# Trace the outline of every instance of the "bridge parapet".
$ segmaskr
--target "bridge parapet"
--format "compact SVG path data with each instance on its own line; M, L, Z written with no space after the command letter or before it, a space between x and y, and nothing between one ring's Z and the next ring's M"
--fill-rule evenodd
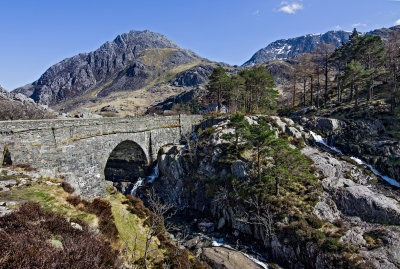
M193 125L202 120L202 115L175 115L168 116L88 119L64 119L21 121L6 121L0 122L0 165L3 164L5 149L9 151L13 164L28 164L37 169L45 177L63 177L76 188L77 192L87 198L97 197L105 194L104 181L104 171L108 158L115 147L122 142L128 140L135 142L140 146L146 155L148 163L154 161L160 147L167 144L178 143L183 135L191 132Z

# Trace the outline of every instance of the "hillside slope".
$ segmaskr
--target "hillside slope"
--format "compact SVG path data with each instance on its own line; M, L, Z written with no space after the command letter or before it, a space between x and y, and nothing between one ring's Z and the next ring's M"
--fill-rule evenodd
M48 105L60 111L73 111L83 106L90 107L95 110L114 102L114 105L123 106L125 110L148 105L154 99L164 100L164 94L168 96L182 90L180 85L178 90L168 88L157 94L149 96L145 94L149 90L154 90L154 86L170 81L179 73L189 70L203 63L212 64L207 60L192 52L181 48L163 35L146 30L147 31L133 31L117 36L112 42L107 42L95 51L88 53L83 53L64 60L52 66L36 81L31 84L15 89L15 93L23 93L40 104ZM193 81L204 81L204 77ZM172 80L170 85L174 85Z
M33 119L37 119L52 118L56 115L50 110L43 106L37 104L31 99L27 97L22 94L16 93L10 93L0 86L0 120L14 120Z

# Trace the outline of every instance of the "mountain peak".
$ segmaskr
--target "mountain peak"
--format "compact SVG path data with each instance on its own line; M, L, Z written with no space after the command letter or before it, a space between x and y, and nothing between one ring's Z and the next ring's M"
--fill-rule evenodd
M180 49L180 47L173 42L164 35L147 30L141 31L132 30L127 33L124 33L117 36L113 41L117 46L122 46L139 45L145 49L152 48L171 48Z
M99 49L88 53L81 53L70 58L65 59L49 68L39 79L31 84L14 90L16 92L22 93L33 99L40 104L54 106L64 104L75 99L78 103L89 102L89 96L93 102L99 97L105 97L112 93L122 91L134 91L142 88L165 74L169 70L174 70L180 65L182 70L204 60L193 52L181 48L165 36L148 30L140 31L133 30L126 33L120 34L112 41L105 42Z
M340 31L329 31L322 34L321 33L309 34L293 38L277 40L277 41L271 43L266 47L260 50L254 54L250 60L243 64L243 66L249 66L259 64L266 63L273 60L280 59L284 59L292 57L299 54L305 53L309 53L316 49L317 46L322 42L333 44L337 47L343 43L349 41L350 32Z

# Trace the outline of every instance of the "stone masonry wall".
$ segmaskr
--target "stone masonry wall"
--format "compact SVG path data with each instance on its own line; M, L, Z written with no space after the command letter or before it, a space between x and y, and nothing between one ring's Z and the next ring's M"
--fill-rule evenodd
M203 117L195 115L177 115L175 116L116 118L90 119L46 120L18 121L6 121L0 122L0 166L3 162L3 151L6 146L10 152L13 164L28 164L37 169L43 177L64 177L70 184L74 186L77 192L86 198L92 198L101 196L105 194L104 170L109 156L113 149L120 143L126 140L130 140L137 143L144 151L149 163L155 161L159 150L163 145L179 143L183 134L192 132L192 126L200 121Z

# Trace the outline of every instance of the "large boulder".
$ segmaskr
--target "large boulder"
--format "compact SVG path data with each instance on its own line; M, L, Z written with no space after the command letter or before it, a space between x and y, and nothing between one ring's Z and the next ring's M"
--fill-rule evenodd
M211 265L213 269L260 269L265 268L244 255L243 253L230 249L223 247L212 247L210 248L206 248L203 250L202 257L207 263Z
M313 117L309 119L308 119L306 123L305 122L306 127L312 130L317 130L322 133L328 135L334 134L338 133L345 124L341 121L336 119L319 117Z

